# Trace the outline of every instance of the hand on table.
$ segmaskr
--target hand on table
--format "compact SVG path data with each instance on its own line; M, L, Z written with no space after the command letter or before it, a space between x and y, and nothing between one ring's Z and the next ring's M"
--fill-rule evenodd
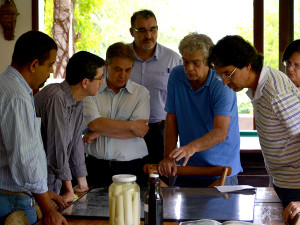
M62 197L65 198L63 199L69 203L72 203L74 199L74 191L72 190L73 191L65 192Z
M67 207L68 205L68 203L66 199L62 196L61 196L54 192L50 191L49 192L50 198L56 203L59 208L63 209Z
M158 170L158 171L160 175L168 177L171 176L175 176L177 172L177 167L173 160L167 158L163 159L160 163L159 161Z
M87 182L86 177L78 177L77 180L78 185L77 185L73 188L75 193L78 192L85 192L89 190L89 188Z
M294 201L296 202L291 202L285 209L283 213L283 217L285 221L285 224L288 224L290 220L291 221L293 222L294 219L297 214L300 213L300 201Z

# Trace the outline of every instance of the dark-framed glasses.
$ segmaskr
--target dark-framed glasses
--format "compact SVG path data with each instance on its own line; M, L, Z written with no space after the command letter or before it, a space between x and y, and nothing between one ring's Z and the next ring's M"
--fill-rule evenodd
M186 60L182 58L183 63L184 67L188 67L190 63L191 64L192 64L193 67L200 67L203 62L202 60Z
M231 80L232 76L236 70L237 68L236 66L233 71L229 74L224 74L222 75L218 74L217 77L218 79L222 81L222 80L227 79L227 80Z
M104 79L104 75L102 74L99 78L95 78L95 77L92 79L89 80L103 80Z
M286 68L291 67L292 67L296 70L300 70L300 64L296 63L292 63L286 60L284 61L283 62L283 63Z
M149 32L153 34L155 34L157 32L158 28L158 26L154 26L152 27L148 30L144 28L138 28L132 27L132 29L139 33L143 34L147 34L145 33Z

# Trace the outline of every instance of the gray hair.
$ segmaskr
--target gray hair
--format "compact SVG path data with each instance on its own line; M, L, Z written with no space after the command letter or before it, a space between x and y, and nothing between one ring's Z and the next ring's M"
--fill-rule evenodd
M213 42L212 41L207 35L203 34L199 34L195 32L193 33L191 33L186 36L181 40L178 48L182 56L184 54L193 55L199 50L201 51L204 58L205 62L209 55L209 51L212 46L214 46Z

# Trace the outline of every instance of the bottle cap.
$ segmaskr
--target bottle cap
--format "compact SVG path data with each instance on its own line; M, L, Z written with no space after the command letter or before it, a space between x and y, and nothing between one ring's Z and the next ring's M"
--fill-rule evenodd
M129 182L136 181L136 177L135 175L127 174L121 174L117 175L114 175L112 178L113 181L120 182Z
M157 174L150 174L150 178L158 178L160 176Z

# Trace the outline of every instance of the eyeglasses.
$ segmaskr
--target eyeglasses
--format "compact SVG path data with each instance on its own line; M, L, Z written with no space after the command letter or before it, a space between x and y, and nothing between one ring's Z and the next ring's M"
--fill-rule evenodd
M200 67L203 62L202 60L189 60L191 61L183 59L182 58L184 67L189 67L187 66L191 63L194 67Z
M92 80L90 81L95 80L103 80L104 79L104 75L102 74L99 78L95 78L95 77L89 80Z
M155 34L157 32L158 28L158 26L153 26L155 27L151 27L150 30L148 30L144 28L138 28L132 27L132 29L139 33L143 34L147 34L145 33L149 32L153 34Z
M300 70L300 64L294 63L292 63L288 61L283 61L284 66L287 68L292 66L295 70Z
M218 74L217 78L222 81L224 79L231 80L232 75L233 75L237 68L236 66L233 71L229 74L220 75Z

